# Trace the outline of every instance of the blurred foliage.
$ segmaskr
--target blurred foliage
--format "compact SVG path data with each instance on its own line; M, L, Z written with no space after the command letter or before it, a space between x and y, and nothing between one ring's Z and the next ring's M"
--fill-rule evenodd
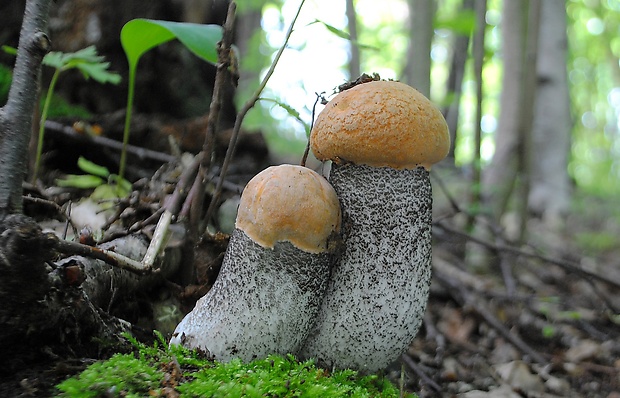
M572 133L573 141L569 171L577 186L589 192L607 195L620 193L620 20L620 0L567 0L569 56L567 60L574 126ZM379 7L373 0L356 0L358 29L363 71L380 73L383 78L398 78L404 66L408 42L408 9L406 0L384 0ZM431 100L440 105L448 103L453 94L445 91L455 37L465 34L473 28L472 12L462 12L462 0L439 0L437 6L432 53L432 77ZM483 72L485 96L483 103L482 133L482 161L489 162L494 150L494 133L497 126L502 67L500 14L503 0L488 0L485 63ZM303 141L303 127L298 126L291 114L264 102L250 117L250 125L263 126L271 144L279 148L298 147L280 141ZM472 62L468 59L463 84L459 138L456 144L457 164L464 165L472 160L475 105L475 87L472 75ZM264 69L275 49L269 44L278 42L267 38L273 32L259 32L253 40L253 54L241 62L244 68ZM346 18L338 25L312 9L311 19L327 27L320 37L312 36L305 39L307 44L312 40L325 41L331 37L346 41ZM278 12L283 31L289 12L281 2L255 0L251 3L255 6L262 3L264 11ZM310 105L295 108L309 124ZM275 91L272 98L286 104L285 94ZM337 48L326 51L326 56L333 56L331 51L341 51ZM312 98L313 93L306 90L306 98ZM302 74L304 70L288 72ZM303 42L297 47L303 49Z
M2 106L7 102L8 94L12 80L12 70L4 65L0 64L0 106Z

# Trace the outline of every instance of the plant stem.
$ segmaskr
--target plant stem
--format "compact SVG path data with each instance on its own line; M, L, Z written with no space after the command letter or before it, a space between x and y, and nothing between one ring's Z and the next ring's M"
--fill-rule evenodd
M127 147L129 138L132 112L134 98L135 86L135 68L130 68L129 72L129 76L128 93L126 115L123 134L123 144L121 152L121 156L119 166L119 172L118 174L120 179L123 179L124 177L126 162Z
M286 48L296 22L303 6L306 0L301 0L296 14L288 29L284 42L277 53L271 65L262 81L250 99L246 101L241 110L237 114L233 130L222 166L220 174L220 179L217 184L206 214L205 218L208 222L213 213L221 195L222 188L228 168L232 159L243 120L248 111L253 107L258 100L267 83L273 74L276 66L283 52Z
M42 154L43 143L45 130L45 122L47 119L49 108L55 87L58 77L62 70L59 68L57 68L54 73L51 80L47 93L43 109L41 115L40 121L38 138L36 155L34 169L31 181L33 185L35 184L40 166L40 162Z

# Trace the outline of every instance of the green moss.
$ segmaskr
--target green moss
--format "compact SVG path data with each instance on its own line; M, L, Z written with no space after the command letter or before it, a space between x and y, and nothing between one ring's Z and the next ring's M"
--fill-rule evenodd
M580 248L589 253L599 254L606 251L614 249L620 246L620 241L617 235L611 232L603 231L599 231L589 232L583 232L577 233L575 237Z
M291 355L284 357L275 355L245 364L238 359L224 364L202 359L198 353L176 346L169 348L160 334L159 339L153 346L146 346L127 336L136 348L135 354L116 354L109 360L92 364L79 375L64 381L57 386L61 397L77 397L120 396L124 397L169 396L166 390L174 389L184 397L400 397L399 391L389 380L376 375L362 376L351 370L336 371L332 374L315 366L312 361L299 362ZM408 393L407 397L416 397Z

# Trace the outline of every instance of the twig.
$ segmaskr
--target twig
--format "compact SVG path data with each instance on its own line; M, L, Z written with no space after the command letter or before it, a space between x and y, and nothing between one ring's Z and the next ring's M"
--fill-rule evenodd
M441 387L424 372L415 362L408 354L404 353L401 357L403 361L422 381L424 383L428 385L437 392L441 392Z
M232 59L231 55L232 51L232 44L234 29L234 24L236 9L236 3L232 0L229 5L226 20L223 26L222 38L217 47L218 59L214 84L214 88L210 105L205 138L202 149L203 155L199 170L193 185L191 198L192 200L189 214L188 235L187 244L192 246L198 237L202 215L203 205L208 175L211 167L211 160L215 144L215 134L219 119L222 98L222 94L226 81L231 76L228 70L231 66Z
M549 361L523 341L520 337L513 333L507 328L484 306L475 300L474 294L468 291L459 284L455 282L445 275L437 271L434 276L443 284L445 285L451 293L463 306L467 305L474 309L489 325L495 329L517 348L525 354L530 356L536 362L546 365Z
M45 129L53 132L60 133L67 137L80 142L85 142L107 147L118 151L122 150L122 142L105 137L99 136L94 136L78 133L73 127L49 120L45 122ZM171 155L161 152L155 151L132 145L127 145L127 152L134 155L142 160L149 159L165 163L174 162L177 158Z
M183 198L187 195L187 187L196 174L200 164L204 156L204 151L194 157L194 160L191 165L184 170L177 184L173 193L165 207L163 212L160 217L142 262L144 267L151 268L165 240L169 225L173 219L179 212Z
M520 256L539 259L539 260L559 266L570 272L577 274L585 278L591 278L611 285L617 288L620 288L620 282L581 268L578 264L573 263L535 253L530 253L519 248L507 245L493 243L448 226L444 221L433 224L448 232L462 236L473 242L497 251L503 251L512 253Z
M57 238L54 234L49 234L57 239L56 248L59 252L72 255L80 255L101 260L109 264L126 270L138 275L144 275L151 272L156 272L152 268L143 266L140 262L134 260L109 250L99 248L68 241Z
M324 99L321 94L315 93L316 95L316 99L314 104L313 104L311 120L310 129L310 133L311 133L314 125L316 112L316 107L319 101L319 100ZM308 136L308 139L300 165L305 167L310 150L310 139Z
M270 67L259 86L251 97L246 101L241 110L237 114L229 144L222 166L220 174L220 180L216 185L214 194L207 211L205 218L208 222L213 213L221 195L223 183L235 150L242 122L246 114L255 104L258 100L267 83L273 74L281 56L287 45L298 17L304 4L305 0L301 0L295 16L289 27L283 44L277 53Z

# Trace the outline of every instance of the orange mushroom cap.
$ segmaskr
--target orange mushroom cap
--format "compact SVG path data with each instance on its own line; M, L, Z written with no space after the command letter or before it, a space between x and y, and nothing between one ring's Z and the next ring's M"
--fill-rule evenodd
M266 248L273 248L277 241L288 241L301 250L314 253L327 251L329 238L332 233L340 231L341 218L339 201L333 188L324 177L306 167L291 165L281 165L267 168L250 180L242 194L236 221L236 227L245 232L253 241Z
M331 160L337 163L345 163L349 162L376 167L386 166L398 169L409 169L421 166L429 169L431 165L445 158L450 148L450 138L446 121L440 111L429 99L413 88L403 83L392 81L374 81L358 85L335 96L326 106L317 118L311 133L310 142L313 153L319 160Z

